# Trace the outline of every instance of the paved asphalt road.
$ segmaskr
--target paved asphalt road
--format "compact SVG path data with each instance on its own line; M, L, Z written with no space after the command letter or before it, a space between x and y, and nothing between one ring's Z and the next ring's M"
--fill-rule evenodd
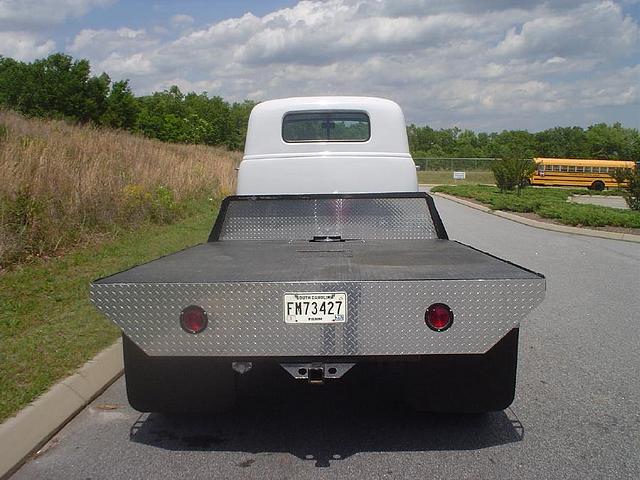
M272 403L248 397L239 412L213 417L176 418L135 413L127 404L122 378L82 412L35 457L14 475L14 479L147 479L170 478L197 479L220 478L410 478L529 479L640 479L640 245L636 244L545 231L518 224L438 198L437 203L451 237L540 272L547 276L547 298L521 327L517 396L511 409L481 417L411 413L393 403L393 392L361 390L319 399L310 415L296 397L280 391Z

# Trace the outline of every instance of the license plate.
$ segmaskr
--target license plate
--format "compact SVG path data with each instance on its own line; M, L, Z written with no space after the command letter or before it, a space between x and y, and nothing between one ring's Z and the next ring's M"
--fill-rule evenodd
M347 311L347 296L345 292L305 292L303 293L286 293L284 296L284 319L286 323L323 324L341 323L346 321Z

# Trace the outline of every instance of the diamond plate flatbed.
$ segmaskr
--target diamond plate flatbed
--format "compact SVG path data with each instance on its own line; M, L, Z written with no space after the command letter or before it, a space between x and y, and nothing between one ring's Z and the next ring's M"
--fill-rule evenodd
M519 323L544 297L545 279L540 275L453 241L443 240L374 240L333 243L263 241L221 241L202 244L94 282L91 288L93 303L149 355L168 356L272 357L305 356L376 356L457 353L484 353ZM286 293L344 291L348 298L347 322L337 325L290 325L283 321L282 299ZM196 336L183 332L177 323L181 309L191 304L200 305L209 313L210 327ZM424 313L427 306L438 301L448 304L456 314L453 326L445 332L434 332L424 326Z
M377 240L334 242L238 241L224 241L205 243L96 281L95 284L140 283L215 283L238 282L304 282L365 281L540 279L540 275L457 242L437 240Z
M543 276L465 245L449 240L431 198L423 193L335 194L288 196L226 197L208 242L98 280L91 284L91 298L96 307L114 322L149 356L199 356L244 358L267 357L359 357L485 353L511 330L544 298L545 280ZM293 324L285 322L283 304L287 293L345 292L348 305L345 322L329 324ZM434 303L445 303L454 311L455 321L446 331L434 332L425 326L425 308ZM197 304L208 313L209 326L196 336L181 330L178 319L183 308ZM318 236L336 236L346 241L322 242L308 241Z

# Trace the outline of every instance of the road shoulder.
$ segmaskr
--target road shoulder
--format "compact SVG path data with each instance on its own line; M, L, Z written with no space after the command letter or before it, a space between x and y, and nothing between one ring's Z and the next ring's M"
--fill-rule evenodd
M123 368L121 339L101 352L72 375L59 382L32 403L0 425L0 443L3 447L0 451L0 479L8 478L34 452L44 444L83 408L101 393L122 374Z

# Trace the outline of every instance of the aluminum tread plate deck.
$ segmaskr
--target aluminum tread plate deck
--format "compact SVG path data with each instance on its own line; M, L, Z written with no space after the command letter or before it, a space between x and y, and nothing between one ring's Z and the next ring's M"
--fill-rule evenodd
M94 284L162 283L199 284L238 282L309 282L364 281L462 280L539 279L537 274L457 242L445 240L377 240L336 242L236 241L205 243L161 258L102 279L96 280Z
M447 240L377 241L332 243L241 241L207 243L191 248L94 282L91 287L92 302L149 355L172 356L212 356L236 358L276 357L389 356L433 354L485 353L544 299L545 285L544 277L461 244ZM325 325L289 324L284 323L283 300L285 292L347 292L348 307L346 323ZM435 332L426 327L423 319L427 305L441 301L451 306L455 316L453 326L444 332ZM182 308L193 304L202 306L209 315L209 328L197 335L186 333L180 328L178 319Z

